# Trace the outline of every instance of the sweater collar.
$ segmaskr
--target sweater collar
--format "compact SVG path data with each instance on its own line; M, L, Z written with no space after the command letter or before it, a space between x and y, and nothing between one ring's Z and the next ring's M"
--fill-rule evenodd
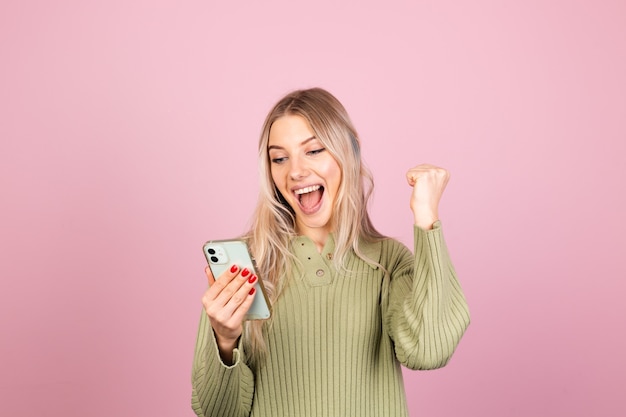
M360 238L358 245L360 253L365 257L364 261L374 270L378 269L381 258L382 250L382 241L368 242ZM328 259L331 260L335 249L335 243L334 234L330 232L321 253L322 255L326 254ZM305 235L294 236L293 243L308 242L313 243L309 237Z

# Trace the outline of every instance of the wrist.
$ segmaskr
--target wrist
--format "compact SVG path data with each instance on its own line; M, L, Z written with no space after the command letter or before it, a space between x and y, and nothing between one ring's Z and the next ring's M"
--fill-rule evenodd
M419 227L425 230L431 230L435 222L439 220L438 214L436 212L428 211L424 211L414 210L414 224Z
M217 340L217 344L220 350L228 351L232 351L236 348L238 344L239 338L235 339L220 339L218 336Z
M424 230L432 230L434 226L434 225L438 220L439 219L434 219L431 221L415 221L415 226L419 227Z
M228 366L233 365L234 350L237 348L238 344L239 338L235 339L223 339L216 335L216 341L220 357L223 363Z

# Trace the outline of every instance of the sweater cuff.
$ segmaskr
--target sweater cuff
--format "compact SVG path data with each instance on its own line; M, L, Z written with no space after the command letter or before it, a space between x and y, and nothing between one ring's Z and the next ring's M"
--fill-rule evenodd
M240 362L244 361L243 346L242 337L240 337L238 343L237 347L233 349L233 364L231 365L225 364L220 354L219 347L218 348L216 337L212 328L211 329L212 341L214 348L215 354L221 367L228 369L232 369L238 366Z
M431 234L440 232L442 228L442 225L441 220L438 220L433 223L432 227L433 228L428 230L421 228L421 227L414 224L414 230L416 234Z

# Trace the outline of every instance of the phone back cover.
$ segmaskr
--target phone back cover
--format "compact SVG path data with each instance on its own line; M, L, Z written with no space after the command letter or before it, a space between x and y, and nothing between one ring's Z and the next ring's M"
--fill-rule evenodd
M235 264L241 269L247 268L258 276L253 259L251 257L245 242L241 240L216 240L205 243L203 250L208 263L216 279L226 270ZM270 317L270 312L269 305L260 277L255 285L256 293L253 302L246 316L245 320L266 319Z

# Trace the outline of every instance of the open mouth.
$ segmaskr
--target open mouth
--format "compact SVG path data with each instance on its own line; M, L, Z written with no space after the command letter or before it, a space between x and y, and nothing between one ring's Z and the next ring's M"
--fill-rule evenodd
M321 202L324 191L324 187L320 185L314 185L295 190L294 192L298 200L300 206L302 210L306 213L310 213L314 212L318 209Z

